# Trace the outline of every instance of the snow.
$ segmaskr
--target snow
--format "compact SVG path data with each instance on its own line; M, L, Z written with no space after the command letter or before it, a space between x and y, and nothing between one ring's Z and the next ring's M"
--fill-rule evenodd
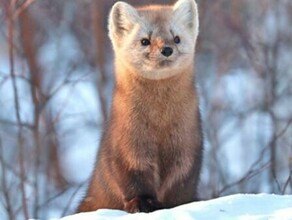
M155 220L162 219L173 220L178 219L189 220L193 219L204 220L266 220L292 220L292 195L257 194L237 194L206 201L201 201L183 205L170 209L159 210L151 213L140 213L130 214L123 211L117 210L102 209L92 212L75 214L75 215L65 217L61 220L103 220L107 219L116 220L144 220L148 219Z

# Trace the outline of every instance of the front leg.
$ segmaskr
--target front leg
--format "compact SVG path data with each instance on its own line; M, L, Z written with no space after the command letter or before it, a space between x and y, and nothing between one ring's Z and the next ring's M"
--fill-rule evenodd
M126 129L118 132L129 134L118 141L119 145L114 146L115 157L114 157L112 173L119 187L118 192L121 198L123 209L129 212L150 212L159 209L161 206L159 200L158 202L157 194L160 184L160 179L159 168L157 163L158 159L158 148L154 138L149 139L150 134L147 133L147 127L143 127L143 121L133 130L127 131ZM141 135L137 135L137 133L141 133Z
M124 208L123 209L128 212L132 213L139 212L151 212L162 208L161 203L157 199L157 181L155 175L155 173L151 167L150 167L144 171L128 171L126 176L124 176L124 180L120 182L120 187L124 195L123 204ZM125 170L124 173L125 175Z

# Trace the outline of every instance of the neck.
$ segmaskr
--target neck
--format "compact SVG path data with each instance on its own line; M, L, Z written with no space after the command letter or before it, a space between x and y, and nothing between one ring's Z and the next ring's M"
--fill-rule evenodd
M169 93L174 92L178 93L186 91L190 89L193 90L194 76L193 69L193 65L191 64L178 71L170 77L162 79L149 79L144 77L140 74L136 72L131 69L119 64L118 63L116 70L116 85L117 89L121 89L130 93L136 93L141 90L143 96L143 92L156 93L160 93L164 91Z

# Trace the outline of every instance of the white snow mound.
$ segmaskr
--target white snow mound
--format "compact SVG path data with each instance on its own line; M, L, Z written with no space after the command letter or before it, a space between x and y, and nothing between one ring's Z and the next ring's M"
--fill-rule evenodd
M156 220L160 219L175 220L247 220L292 220L292 195L256 194L258 195L248 194L238 194L205 201L195 202L183 205L170 209L159 210L151 213L140 213L130 214L126 212L118 210L101 209L93 212L81 213L62 218L62 220L109 220L107 219L116 220Z

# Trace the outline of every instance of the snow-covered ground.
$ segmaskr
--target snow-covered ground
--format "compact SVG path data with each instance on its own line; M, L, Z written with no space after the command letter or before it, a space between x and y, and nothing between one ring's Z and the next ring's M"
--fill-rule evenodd
M62 220L104 220L108 219L113 220L147 220L145 219L156 220L161 219L172 220L176 219L181 220L189 220L193 219L202 220L292 220L292 195L285 195L285 196L266 194L260 194L256 195L248 194L237 194L207 201L196 202L180 206L175 208L156 211L152 213L143 213L129 214L124 211L103 209L94 212L82 213L62 218Z

